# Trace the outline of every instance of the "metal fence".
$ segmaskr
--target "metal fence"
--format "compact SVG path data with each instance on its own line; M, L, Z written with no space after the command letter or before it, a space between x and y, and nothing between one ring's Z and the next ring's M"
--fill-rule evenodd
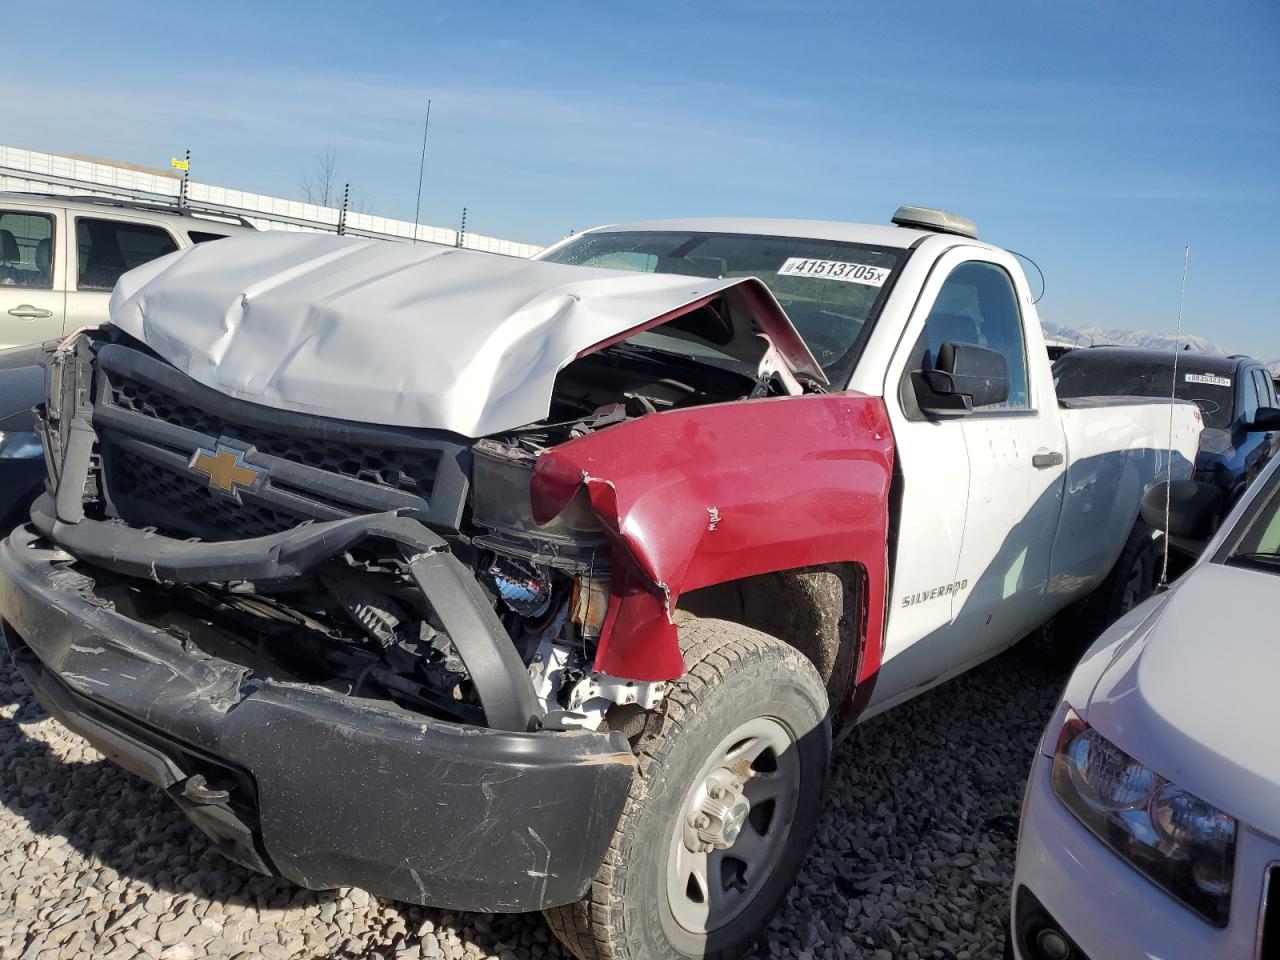
M244 217L261 229L336 233L341 217L346 235L405 241L420 240L517 257L531 257L543 247L466 231L461 237L457 230L367 214L333 208L211 185L192 180L187 183L184 202L193 209ZM62 194L96 195L130 200L177 205L182 193L182 177L167 174L0 145L0 190Z

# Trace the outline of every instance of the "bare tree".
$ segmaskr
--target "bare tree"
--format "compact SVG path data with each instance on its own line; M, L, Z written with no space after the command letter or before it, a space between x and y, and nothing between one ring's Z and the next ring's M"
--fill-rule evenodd
M339 207L342 201L343 185L340 181L336 152L330 144L315 159L310 168L303 170L300 175L299 186L305 202L326 207ZM348 209L354 212L371 213L373 205L372 201L353 190L348 199Z
M340 198L335 197L337 181L337 170L336 153L330 144L315 160L311 168L302 172L299 185L306 203L322 206L331 206L331 199L340 202Z

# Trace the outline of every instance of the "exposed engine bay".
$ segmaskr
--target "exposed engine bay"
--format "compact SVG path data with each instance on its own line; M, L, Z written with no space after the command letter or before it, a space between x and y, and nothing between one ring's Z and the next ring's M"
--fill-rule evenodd
M590 666L609 606L610 546L604 531L581 492L553 521L539 525L530 506L531 480L538 455L561 443L662 411L784 392L767 368L752 378L742 370L727 369L652 347L623 342L578 360L560 375L549 420L477 442L473 448L475 546L479 551L478 574L494 594L505 625L533 677L536 691L547 712L544 725L597 728L615 706L628 716L635 708L650 709L660 701L666 684L640 682L590 672Z
M592 662L610 604L611 544L584 495L576 497L552 521L536 522L529 497L537 457L560 444L665 411L792 392L803 387L771 364L769 341L760 337L760 361L754 368L732 357L690 355L682 339L640 333L568 363L557 378L547 419L475 441L464 448L470 484L458 525L428 524L471 571L531 681L539 712L530 725L540 729L598 729L607 721L623 725L660 702L667 685L593 673ZM114 571L77 567L94 578L96 593L125 615L169 632L213 656L242 665L258 677L317 685L347 696L392 702L435 718L484 726L487 715L470 670L448 630L411 575L412 558L400 543L369 537L295 576L187 583L143 580ZM50 405L51 452L64 452L61 432L84 395L66 390L67 380L97 378L99 426L121 416L113 407L140 392L113 393L118 360L112 353L103 367L88 343L56 362L55 392L65 392ZM88 476L85 515L110 523L149 524L163 536L190 536L191 530L148 520L147 505L111 495L118 441L109 432ZM686 330L723 322L711 306L683 319ZM180 415L154 400L133 410ZM252 490L237 491L247 505ZM262 441L247 450L271 449Z

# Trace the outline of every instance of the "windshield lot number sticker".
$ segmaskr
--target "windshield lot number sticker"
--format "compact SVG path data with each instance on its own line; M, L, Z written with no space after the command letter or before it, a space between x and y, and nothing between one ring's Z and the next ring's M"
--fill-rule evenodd
M781 276L792 276L815 277L855 283L876 287L882 286L890 272L888 268L838 261L793 257L787 259L777 273Z
M1231 379L1211 374L1188 374L1184 375L1187 383L1204 384L1225 387L1231 387Z

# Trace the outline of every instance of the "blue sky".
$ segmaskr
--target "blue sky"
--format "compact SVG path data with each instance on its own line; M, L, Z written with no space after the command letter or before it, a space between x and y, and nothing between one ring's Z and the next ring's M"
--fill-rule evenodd
M424 102L434 100L422 220L451 227L465 204L474 231L541 243L601 222L688 215L765 215L884 222L901 201L941 206L973 216L986 239L1035 256L1049 278L1041 316L1062 323L1173 331L1183 244L1193 246L1184 329L1242 351L1280 358L1280 239L1280 5L1274 2L980 3L452 3L65 3L7 4L0 67L0 143L162 165L189 146L195 178L269 194L298 196L302 170L332 145L341 176L381 214L412 218Z

